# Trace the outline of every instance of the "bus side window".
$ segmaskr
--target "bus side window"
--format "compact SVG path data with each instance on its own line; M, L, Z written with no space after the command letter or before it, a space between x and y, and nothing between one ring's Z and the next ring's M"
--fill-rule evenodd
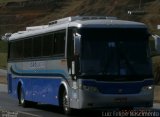
M65 37L66 35L65 30L63 31L59 31L54 33L54 53L53 51L54 55L60 55L64 56L65 50Z
M9 45L9 52L8 59L11 60L15 58L14 55L14 49L15 51L14 47L15 48L14 42L10 42Z
M24 42L24 58L28 58L32 57L32 38L27 38L29 39L25 39Z
M10 51L9 49L9 59L11 60L18 59L22 59L23 57L23 40L17 40L19 41L10 42L9 47Z
M41 57L42 55L42 36L37 36L39 37L34 37L33 40L33 57Z
M43 38L43 51L42 49L43 53L43 56L52 56L53 54L53 34L47 34L49 35L44 35Z

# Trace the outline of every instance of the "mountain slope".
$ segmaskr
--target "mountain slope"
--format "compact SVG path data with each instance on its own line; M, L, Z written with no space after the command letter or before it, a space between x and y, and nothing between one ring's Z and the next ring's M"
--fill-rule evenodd
M81 15L97 15L114 16L118 17L120 19L130 20L142 22L146 23L149 27L150 29L153 33L157 33L156 27L160 22L160 4L159 0L11 0L7 0L11 2L5 2L4 4L4 0L1 0L0 1L0 34L4 34L6 32L13 32L19 30L23 30L25 26L39 25L48 23L50 21L60 18L68 16ZM143 11L146 12L142 15L130 15L129 16L128 11ZM1 1L3 2L2 4Z

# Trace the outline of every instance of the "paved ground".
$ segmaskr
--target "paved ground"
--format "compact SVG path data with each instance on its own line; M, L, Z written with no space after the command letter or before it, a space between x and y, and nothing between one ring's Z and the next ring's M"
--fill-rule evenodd
M5 84L0 84L0 92L7 92L7 85Z

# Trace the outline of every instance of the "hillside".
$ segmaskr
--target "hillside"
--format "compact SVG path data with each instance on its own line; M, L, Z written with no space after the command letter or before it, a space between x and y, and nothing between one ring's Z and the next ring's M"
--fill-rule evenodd
M37 20L32 24L37 25L45 23L46 23L52 20L67 16L82 15L97 15L114 16L120 19L136 21L142 22L148 25L149 28L152 33L159 33L160 35L160 32L157 31L157 26L160 22L160 1L158 0L67 0L71 2L66 2L65 6L63 6L60 8L58 8L49 14L45 17L40 19L41 20ZM140 15L130 15L129 16L128 11L137 11L144 12Z
M120 19L142 22L148 25L150 32L153 33L160 34L160 30L157 30L157 25L160 24L160 1L158 0L0 0L0 36L4 35L5 33L10 32L12 33L21 30L25 30L25 27L29 26L46 24L50 21L64 17L70 16L81 15L95 15L114 16ZM2 52L6 51L6 46L0 46L0 52ZM128 11L140 12L140 14L139 15L135 14L128 14ZM3 42L0 41L0 45L4 45Z
M152 32L155 33L159 33L156 29L156 25L160 23L160 1L158 0L0 0L0 35L1 35L7 32L14 32L18 30L23 30L25 26L38 25L45 24L52 20L68 16L79 15L97 15L114 16L118 17L120 19L130 20L143 22L147 24ZM142 11L145 12L141 15L130 15L129 16L128 11Z

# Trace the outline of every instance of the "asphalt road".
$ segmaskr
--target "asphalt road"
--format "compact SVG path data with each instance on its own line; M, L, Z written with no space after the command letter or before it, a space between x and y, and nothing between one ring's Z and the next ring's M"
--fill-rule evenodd
M1 117L1 115L5 113L9 113L16 115L16 113L18 117L67 117L61 112L60 108L54 106L42 104L37 105L32 107L24 108L18 105L18 103L17 99L14 98L9 96L8 95L6 92L1 92L0 95L0 117ZM71 116L74 117L89 117L94 114L95 117L102 117L101 114L101 113L93 111L76 111L75 116Z
M24 108L18 105L18 100L12 97L7 94L7 86L5 85L1 85L0 83L0 117L66 117L66 116L62 114L60 108L54 106L42 104L38 104L38 105L32 107ZM108 117L112 115L114 114L112 113L114 112L110 110L98 111L92 111L94 110L86 111L82 110L80 111L76 111L74 116L71 117ZM153 109L149 109L153 111L150 111L156 114L156 116L154 117L160 117L160 105L159 103L155 103ZM118 116L114 115L113 117L117 117ZM4 116L8 114L9 116ZM144 111L147 109L143 109ZM125 117L126 115L122 116ZM146 112L148 112L147 110ZM151 115L150 117L152 117ZM118 111L117 112L118 114ZM115 111L114 113L115 114Z

